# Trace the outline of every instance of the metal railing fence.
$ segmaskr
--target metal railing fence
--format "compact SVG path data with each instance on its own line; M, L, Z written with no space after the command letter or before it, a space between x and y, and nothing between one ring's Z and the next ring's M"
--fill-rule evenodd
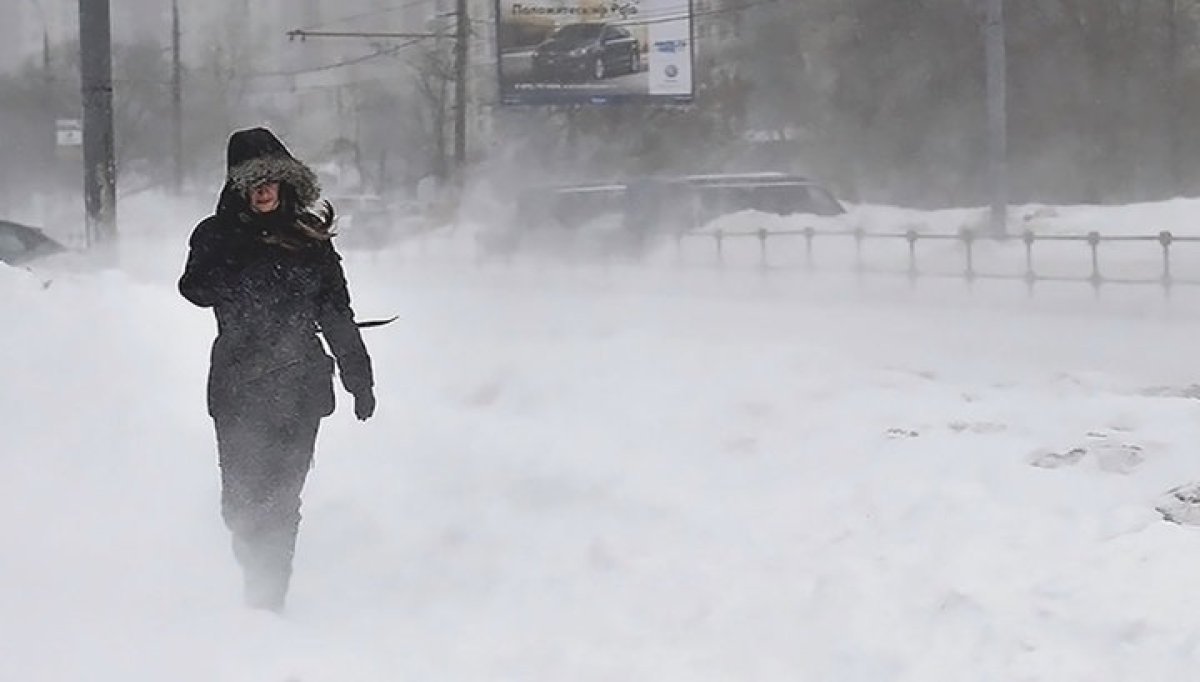
M710 240L714 246L717 266L725 266L727 244L732 241L757 240L759 245L758 266L765 271L779 267L770 263L770 245L774 240L804 239L804 269L816 269L817 240L850 239L854 245L854 271L860 274L885 274L906 276L914 282L923 277L958 277L970 283L979 280L1021 280L1032 291L1038 282L1076 282L1090 284L1098 293L1103 286L1111 284L1142 285L1160 285L1168 296L1175 286L1200 286L1200 278L1178 277L1173 266L1174 247L1181 244L1200 244L1200 236L1179 236L1165 230L1154 235L1104 235L1094 231L1084 234L1038 234L1028 230L1018 235L995 237L966 230L956 233L923 233L912 229L902 232L869 231L861 228L848 231L826 230L809 227L802 229L788 229L726 232L722 230L705 233L690 232L678 235L676 241L677 254L681 257L684 242ZM1161 271L1154 277L1135 277L1105 274L1102 267L1101 246L1136 242L1158 244L1161 254ZM1044 243L1080 243L1090 251L1090 273L1085 276L1050 274L1037 270L1037 246ZM1024 251L1024 272L1017 274L981 270L976 263L978 245L983 242L1006 244L1021 243ZM926 271L920 267L919 246L923 243L959 243L962 247L961 269L955 273ZM866 244L872 241L907 243L907 267L903 270L882 270L868 268L865 263Z

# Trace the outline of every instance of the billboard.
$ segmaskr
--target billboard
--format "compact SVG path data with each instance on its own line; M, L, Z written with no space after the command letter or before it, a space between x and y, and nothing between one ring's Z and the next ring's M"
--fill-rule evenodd
M694 96L692 14L691 0L496 0L498 63L500 98L503 104L559 104L640 102L689 103Z

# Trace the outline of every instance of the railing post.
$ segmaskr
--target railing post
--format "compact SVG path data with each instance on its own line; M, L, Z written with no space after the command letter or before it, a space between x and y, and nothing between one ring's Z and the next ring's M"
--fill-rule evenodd
M1173 240L1173 234L1169 231L1161 231L1159 234L1159 242L1162 246L1163 258L1163 267L1162 284L1164 291L1164 296L1169 299L1172 293L1173 279L1171 264L1171 247Z
M1098 247L1100 243L1100 234L1095 231L1088 232L1087 241L1091 250L1092 269L1092 273L1089 279L1097 296L1099 296L1100 290L1103 280L1099 270Z
M815 233L815 229L811 226L807 226L804 230L804 234L806 246L806 268L811 271L814 266L813 257L813 253Z
M905 236L908 243L909 263L908 276L911 287L915 287L919 275L916 258L916 246L919 236L915 230L909 229Z
M719 267L724 267L723 248L724 235L723 230L719 229L714 234L716 247L717 263Z
M973 252L973 247L976 237L975 233L969 229L962 229L961 236L964 242L965 252L965 270L964 275L969 288L973 286L976 276L974 265Z
M682 266L683 262L683 247L684 235L681 231L675 234L675 260L677 266Z
M863 243L865 235L862 227L856 227L854 232L855 244L855 270L857 275L861 276L863 272Z
M760 268L763 273L766 273L769 268L767 249L767 241L769 233L765 228L760 227L757 232L757 234L760 244Z
M1034 295L1035 284L1037 280L1037 276L1034 270L1033 259L1033 249L1036 238L1032 230L1026 229L1023 234L1022 238L1025 248L1025 252L1026 270L1024 274L1024 278L1030 297Z

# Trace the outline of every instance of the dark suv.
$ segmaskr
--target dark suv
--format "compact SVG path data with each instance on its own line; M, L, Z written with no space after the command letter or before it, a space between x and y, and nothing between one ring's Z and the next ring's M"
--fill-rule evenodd
M649 177L609 183L530 187L519 193L512 227L522 230L542 228L572 228L606 216L618 216L622 223L630 227L651 226L655 232L677 232L694 230L721 216L751 210L783 216L795 215L838 216L846 213L846 209L829 190L809 178L777 172L760 173Z
M552 81L579 78L601 80L618 73L636 73L641 71L641 48L637 39L627 30L619 26L603 23L579 23L562 26L544 42L536 48L533 54L533 76L540 81Z

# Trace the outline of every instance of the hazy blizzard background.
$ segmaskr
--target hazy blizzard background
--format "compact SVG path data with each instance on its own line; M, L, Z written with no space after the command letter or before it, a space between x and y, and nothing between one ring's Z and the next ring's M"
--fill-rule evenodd
M287 42L286 30L436 30L448 4L419 0L183 3L185 192L170 197L169 3L121 0L112 3L121 198L115 268L76 252L0 272L0 344L9 359L0 389L0 680L311 682L396 680L1139 681L1189 679L1200 666L1195 579L1200 547L1195 527L1165 522L1160 507L1186 516L1195 505L1168 492L1197 478L1196 289L1043 282L1030 294L1021 282L854 276L850 249L819 250L819 273L806 272L795 246L773 245L767 273L754 240L730 244L720 269L710 239L652 245L638 260L595 258L611 224L578 225L568 249L500 255L487 250L521 182L652 173L774 169L814 174L851 209L823 228L949 233L985 224L981 14L975 2L698 0L699 100L690 109L493 109L489 2L473 3L470 160L462 202L444 191L450 136L445 43ZM340 239L359 316L402 318L366 336L378 370L379 415L362 425L341 410L324 425L308 490L290 608L283 618L245 611L219 510L214 444L203 401L212 314L189 306L174 291L191 227L214 207L229 131L258 123L276 128L299 156L317 167L340 206L379 193L397 212L387 247L365 249L348 222ZM1196 146L1185 125L1197 111L1196 2L1009 4L1012 228L1045 234L1200 235ZM52 120L79 115L72 1L14 0L0 29L0 218L27 221L74 246L82 235L79 160L52 147ZM1105 274L1153 279L1162 273L1157 243L1104 245ZM1069 243L1039 249L1039 271L1086 277L1092 267L1085 245ZM1020 243L985 240L976 245L979 269L1022 274ZM746 213L721 218L702 233L803 227L808 220ZM924 272L961 273L962 243L921 247ZM1200 280L1200 247L1179 244L1175 276ZM867 264L903 274L905 250L871 247Z
M648 173L775 169L812 174L852 201L938 208L981 204L987 199L982 1L882 2L870 0L695 0L697 103L690 108L497 108L492 0L471 0L468 138L472 183L492 182L508 194L518 182L547 178L577 180ZM288 30L435 32L448 29L453 0L225 0L212 3L181 3L185 170L190 191L206 196L219 180L222 142L232 128L267 122L306 159L338 168L338 191L372 191L398 199L436 201L435 180L450 173L452 41L349 38L288 40ZM1200 177L1200 151L1187 126L1200 115L1197 2L1190 0L1134 3L1049 1L1008 4L1007 11L1010 179L1014 203L1126 203L1187 195ZM0 40L0 200L20 211L34 189L76 192L79 163L55 156L51 123L79 115L77 5L71 0L10 0ZM171 177L170 3L165 0L123 0L112 3L117 139L124 193L138 191ZM42 60L43 34L48 40L49 60Z

